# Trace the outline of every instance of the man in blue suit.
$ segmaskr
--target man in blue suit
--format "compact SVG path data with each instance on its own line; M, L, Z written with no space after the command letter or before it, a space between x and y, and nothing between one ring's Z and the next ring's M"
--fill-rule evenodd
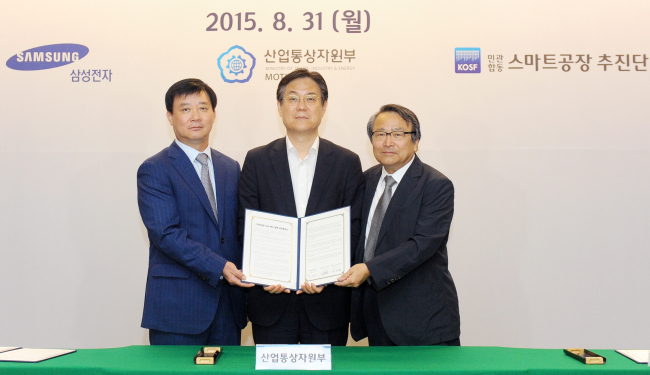
M150 344L158 345L240 345L241 331L247 324L245 305L246 297L241 287L253 286L240 282L245 276L240 272L242 257L237 231L239 163L209 147L209 135L215 120L216 95L210 87L199 79L184 79L172 85L165 96L167 116L177 138L171 145L145 161L137 172L138 198L140 213L150 241L150 253L142 327L149 329Z

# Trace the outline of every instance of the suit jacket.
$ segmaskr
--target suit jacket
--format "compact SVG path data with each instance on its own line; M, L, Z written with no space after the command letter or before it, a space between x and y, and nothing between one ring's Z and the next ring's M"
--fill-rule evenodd
M371 285L376 289L379 311L386 333L393 342L399 345L431 345L458 338L460 334L460 321L457 295L453 280L448 270L447 243L453 212L454 189L450 180L435 169L421 162L417 155L394 192L384 217L378 237L374 258L366 263L371 275ZM365 247L365 230L368 220L370 207L382 172L382 165L377 165L364 172L365 184L362 215L362 232L354 259L354 263L362 263ZM359 340L367 336L360 301L362 290L354 289L352 301L352 323L351 332L354 339Z
M297 213L288 160L286 145L286 138L281 138L268 144L248 151L242 170L239 188L240 209L239 214L240 236L243 236L245 209L253 209L287 216L296 217ZM362 170L359 158L356 154L321 138L320 141L316 166L306 212L307 216L351 205L351 240L354 245L358 240L360 229L360 202L363 186ZM311 322L319 330L331 330L349 324L350 289L329 285L319 295L300 294L301 299ZM271 326L279 320L288 305L290 294L271 295L260 286L255 286L248 291L248 316L251 322L264 326Z
M171 146L148 159L141 165L137 173L138 191L138 202L141 216L148 233L150 244L149 264L142 327L168 332L191 334L197 334L206 330L213 321L222 293L231 294L236 321L223 324L236 324L242 329L247 323L245 313L245 293L238 288L231 286L220 276L228 260L241 269L242 255L237 234L237 217L238 203L237 188L240 171L238 163L223 154L211 149L217 195L218 225L201 181L188 157L174 141Z

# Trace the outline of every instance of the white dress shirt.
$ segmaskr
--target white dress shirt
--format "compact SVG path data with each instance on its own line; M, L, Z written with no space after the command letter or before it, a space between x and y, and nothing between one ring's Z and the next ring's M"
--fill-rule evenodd
M369 234L373 216L377 206L380 199L383 194L385 187L385 177L390 175L394 179L396 183L393 187L392 194L393 196L401 180L412 163L414 159L414 155L411 160L405 165L401 168L392 174L388 174L386 170L382 166L382 173L373 198L369 213L366 229L365 235L366 239L364 244L364 248L367 242Z
M199 153L205 153L208 157L208 162L210 179L212 186L213 191L215 198L215 205L217 201L216 188L213 164L211 158L212 157L209 145L203 152L199 152L199 151L181 142L176 139L175 141L177 145L181 148L191 161L200 181L201 177L201 173L202 165L196 158Z
M296 206L297 214L299 218L304 217L311 190L318 155L319 137L317 136L309 151L308 155L304 159L300 159L297 150L287 135L286 143L289 166L294 194L294 198Z

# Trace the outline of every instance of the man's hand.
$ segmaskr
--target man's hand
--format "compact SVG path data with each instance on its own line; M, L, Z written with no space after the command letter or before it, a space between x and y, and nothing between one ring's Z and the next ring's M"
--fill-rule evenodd
M223 269L222 274L225 280L231 285L235 285L240 287L249 288L255 285L241 282L246 279L245 275L239 270L237 268L233 263L228 261Z
M302 290L297 291L296 295L297 294L305 293L310 294L314 294L321 293L325 287L325 285L318 287L314 284L305 282L302 286Z
M278 284L277 285L267 286L266 285L263 289L268 292L272 294L279 294L284 292L285 293L290 293L290 289L287 289L282 286L283 285Z
M359 287L371 274L365 263L361 263L353 266L348 271L338 278L338 282L335 283L335 285L345 287Z

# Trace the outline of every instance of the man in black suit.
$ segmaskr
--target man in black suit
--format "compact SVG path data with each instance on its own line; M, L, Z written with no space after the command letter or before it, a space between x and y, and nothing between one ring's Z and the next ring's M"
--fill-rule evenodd
M243 166L239 186L240 211L239 216L240 236L243 236L245 209L251 209L294 217L303 217L351 205L351 244L356 244L360 235L360 221L363 178L359 157L354 153L318 137L318 128L327 108L328 92L326 83L320 74L299 68L284 77L280 82L276 93L278 110L287 131L287 136L249 151ZM248 292L248 316L252 324L255 344L322 344L345 345L347 341L350 310L350 290L332 285L320 286L305 283L302 287L302 292L293 293L279 285L262 287L257 285Z
M446 246L453 214L454 189L450 180L435 169L421 162L416 153L421 134L419 121L413 112L402 106L390 104L384 106L369 120L367 131L372 143L374 156L381 164L364 171L365 187L362 214L362 232L352 266L335 285L353 287L351 331L353 339L358 340L368 337L370 345L460 345L460 321L457 295L453 280L449 272Z

